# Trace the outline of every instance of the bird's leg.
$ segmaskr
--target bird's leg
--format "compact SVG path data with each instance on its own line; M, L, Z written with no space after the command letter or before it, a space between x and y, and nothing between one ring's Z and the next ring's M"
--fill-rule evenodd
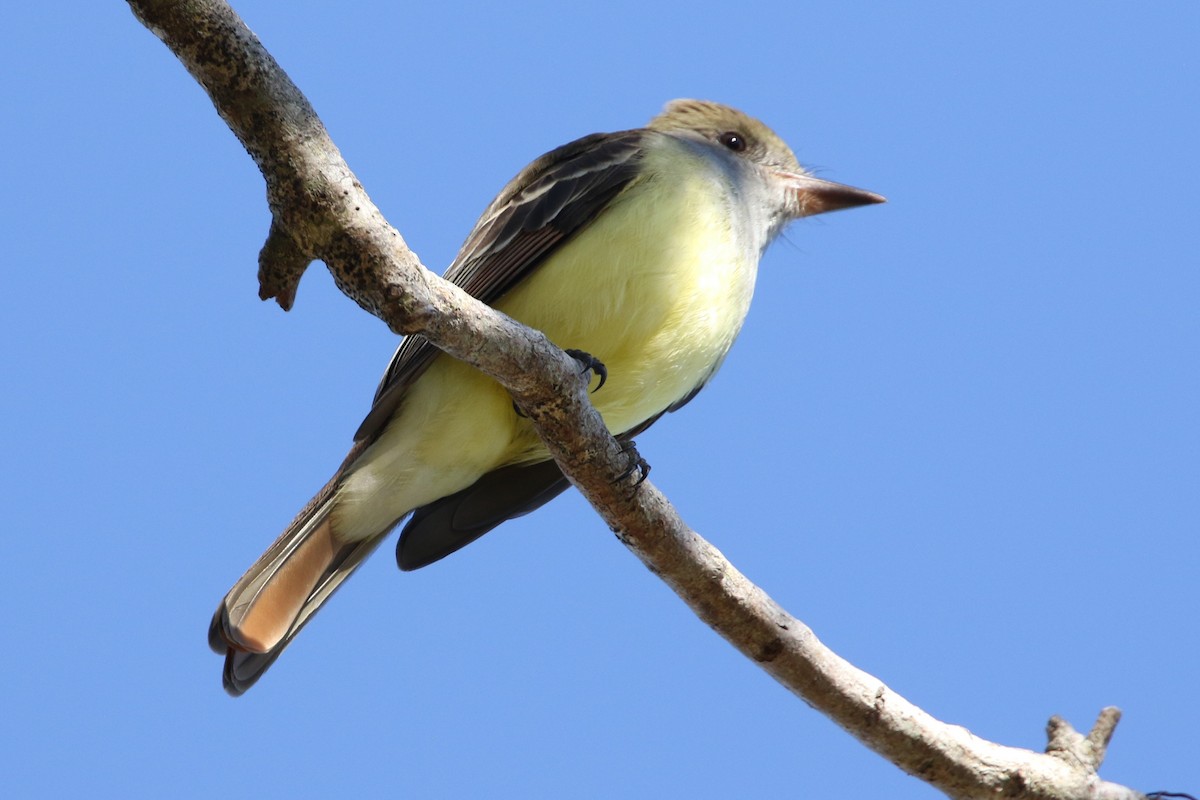
M568 349L564 351L582 365L581 374L585 374L590 371L595 373L599 378L599 382L593 392L598 391L605 383L607 379L607 370L605 366L601 361L590 354L584 351L576 349Z
M622 451L629 456L629 465L613 482L618 483L637 473L638 477L633 485L635 489L647 479L651 470L651 466L640 454L637 450L634 441L625 440L621 442Z
M607 379L607 370L603 362L586 352L578 349L566 349L566 353L581 364L581 375L586 374L590 371L595 373L599 378L599 382L593 392L598 391L605 383ZM527 418L527 416L514 401L512 405L515 413L521 418Z

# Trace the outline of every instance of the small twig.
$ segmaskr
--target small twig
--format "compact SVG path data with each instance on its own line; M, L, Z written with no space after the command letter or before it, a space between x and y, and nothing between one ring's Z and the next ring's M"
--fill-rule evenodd
M259 254L259 297L263 300L274 298L278 304L285 312L292 307L301 277L312 260L309 256L302 251L280 225L273 220L271 224L268 236Z

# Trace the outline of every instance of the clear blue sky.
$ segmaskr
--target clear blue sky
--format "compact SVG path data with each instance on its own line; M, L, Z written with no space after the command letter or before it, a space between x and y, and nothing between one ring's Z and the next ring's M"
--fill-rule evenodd
M1045 720L1055 712L1086 728L1104 704L1126 711L1103 775L1144 789L1200 790L1196 740L1200 534L1200 7L1192 2L1010 4L809 2L641 4L256 3L236 6L314 104L373 198L431 268L446 265L482 207L513 173L543 151L588 132L640 126L672 97L698 96L737 105L773 126L820 175L886 193L891 203L798 223L765 257L751 319L721 373L695 402L638 441L660 485L691 524L838 651L938 717L1005 744L1041 748ZM0 302L6 586L2 774L10 797L119 794L126 797L405 795L416 797L940 797L866 750L730 649L620 546L578 497L567 496L428 570L400 575L386 545L245 698L226 698L204 632L218 598L339 464L396 340L340 294L319 265L309 272L290 315L256 299L256 255L269 223L261 180L249 159L173 56L116 1L72 5L18 3L7 12L2 45L5 267Z

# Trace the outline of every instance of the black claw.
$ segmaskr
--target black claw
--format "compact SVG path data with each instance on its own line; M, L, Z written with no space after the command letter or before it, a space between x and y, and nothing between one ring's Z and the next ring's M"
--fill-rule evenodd
M607 370L603 362L586 352L578 349L568 349L564 351L581 364L583 368L581 374L592 371L599 377L599 382L593 392L598 391L605 383L607 379Z
M629 466L616 478L615 483L624 481L636 472L639 476L633 486L636 488L646 481L651 471L651 465L641 456L632 440L622 442L622 449L629 457Z

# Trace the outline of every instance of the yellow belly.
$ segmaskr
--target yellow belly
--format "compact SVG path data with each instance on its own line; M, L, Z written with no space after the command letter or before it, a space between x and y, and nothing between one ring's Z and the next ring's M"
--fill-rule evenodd
M674 184L670 190L652 186L644 190L653 196L635 197L612 208L595 224L565 247L496 306L517 320L542 331L560 347L582 349L606 364L608 382L591 398L614 434L632 429L680 399L708 377L728 351L743 322L753 290L758 253L747 254L730 229L723 198L707 186L689 192Z

